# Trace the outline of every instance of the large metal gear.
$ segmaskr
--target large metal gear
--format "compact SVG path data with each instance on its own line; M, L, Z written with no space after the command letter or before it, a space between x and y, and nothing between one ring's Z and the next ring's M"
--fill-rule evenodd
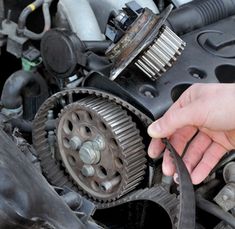
M78 188L86 193L91 197L99 201L107 201L114 200L134 189L141 181L145 172L146 164L144 145L135 124L125 110L119 106L104 99L89 96L83 99L65 106L59 115L57 130L57 138L58 152L68 173L72 178L73 182Z

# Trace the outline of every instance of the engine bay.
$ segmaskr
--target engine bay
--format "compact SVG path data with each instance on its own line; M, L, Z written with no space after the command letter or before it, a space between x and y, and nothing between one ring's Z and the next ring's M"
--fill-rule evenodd
M153 228L205 229L230 229L235 227L235 151L228 152L200 185L193 185L183 162L167 139L162 140L171 153L177 168L180 182L176 184L172 177L165 176L162 171L162 156L154 160L148 156L147 151L151 139L147 133L147 127L155 120L161 117L186 89L197 83L235 83L235 0L122 0L118 1L110 0L21 0L0 0L0 87L1 91L0 110L0 153L2 174L0 178L0 228L105 228L120 229Z

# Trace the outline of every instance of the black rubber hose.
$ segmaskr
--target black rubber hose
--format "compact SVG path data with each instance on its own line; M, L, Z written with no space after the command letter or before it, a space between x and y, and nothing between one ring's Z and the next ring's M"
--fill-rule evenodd
M14 118L8 121L13 125L11 126L19 128L19 130L29 133L33 132L32 131L32 122L27 120L21 119L16 119Z
M87 50L92 51L96 53L99 53L104 54L105 52L112 43L111 41L106 40L104 41L84 41L84 43L86 47Z
M44 2L44 0L37 0L35 1L31 4L24 8L19 17L18 22L18 28L19 30L23 30L25 28L26 24L27 17L36 9L40 7Z
M45 80L39 74L22 70L19 70L11 75L6 81L3 88L2 92L1 101L4 108L11 109L16 109L22 106L22 95L21 97L22 92L26 86L30 83L34 83L39 84L41 90L43 91L46 85Z
M173 11L167 20L172 30L177 34L181 35L194 30L216 22L227 17L235 14L235 0L195 0Z
M42 7L44 20L44 28L42 32L38 34L39 33L35 33L29 30L25 27L23 32L25 36L33 40L40 40L42 38L46 31L48 31L51 27L51 17L49 8L50 8L51 1L48 1L44 3Z
M2 28L2 24L1 26L3 20L5 19L5 14L4 1L2 0L0 0L0 30Z
M199 194L197 196L196 194L196 199L197 207L213 215L222 220L228 224L233 228L235 228L235 217L229 213L224 211L220 207L205 199Z

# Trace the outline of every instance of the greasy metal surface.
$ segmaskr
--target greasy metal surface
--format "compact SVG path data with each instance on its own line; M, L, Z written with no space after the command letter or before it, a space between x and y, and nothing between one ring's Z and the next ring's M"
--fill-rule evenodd
M49 153L49 146L46 138L45 123L47 119L46 114L47 111L54 108L57 103L62 99L66 99L67 101L74 102L74 98L77 96L81 98L88 95L94 95L99 98L105 98L110 101L120 105L131 112L134 115L140 119L146 127L153 121L144 114L131 105L119 98L107 93L100 91L89 89L81 88L77 88L77 89L60 92L56 94L51 97L43 104L35 118L34 123L33 134L33 138L34 144L40 155L40 158L43 158L41 165L48 178L52 183L56 183L62 186L65 185L72 187L74 187L64 173L57 164L51 157ZM104 208L114 206L119 203L125 203L126 199L123 197L116 201L108 203L97 203L97 208ZM187 191L191 188L192 184L187 182L189 181L183 177L180 183L181 196L183 192ZM190 210L187 218L183 218L181 212L177 213L179 222L178 225L184 224L185 220L186 221L194 220L195 215L191 215L191 211ZM181 211L188 211L188 209L185 209L185 205L184 201L190 202L195 200L191 199L183 199L180 203L180 207ZM183 162L179 163L180 159L174 161L178 165L179 173L182 169L182 167L185 169ZM140 190L138 190L131 193L127 195L130 196L135 195L136 191L138 194Z
M127 62L129 62L131 54L136 50L138 49L142 49L142 45L141 47L140 44L147 36L156 24L157 24L159 17L156 15L150 10L146 8L144 12L136 21L117 44L113 47L110 48L106 53L107 56L114 62L114 66L111 72L110 76L112 80L116 78L119 73L124 69L124 65L123 68L122 66L124 62L126 67Z
M128 192L136 186L143 178L146 160L145 157L144 146L135 124L125 110L119 106L104 99L91 96L85 98L65 106L59 115L60 117L58 122L57 131L58 152L61 156L64 166L79 188L93 198L99 201L106 201L113 200ZM90 165L94 170L94 175L88 176L84 176L82 170L87 164L78 156L84 144L95 142L98 137L104 140L104 146L100 149L94 149L99 151L100 156L97 162ZM75 137L79 138L83 144L80 149L71 149L69 142Z
M146 8L143 14L133 23L131 27L121 39L114 47L111 47L107 50L106 55L112 60L114 59L116 62L124 60L138 47L140 43L149 33L157 22L159 18L157 15L153 14L153 13L150 9Z

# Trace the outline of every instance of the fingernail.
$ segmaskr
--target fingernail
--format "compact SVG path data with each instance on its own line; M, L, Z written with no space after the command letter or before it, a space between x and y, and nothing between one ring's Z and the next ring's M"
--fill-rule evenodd
M179 184L179 177L177 173L175 173L173 177L175 182L175 183Z
M161 133L162 131L160 125L156 122L152 124L148 127L148 132L149 136L153 137L154 138L159 138L161 137Z

